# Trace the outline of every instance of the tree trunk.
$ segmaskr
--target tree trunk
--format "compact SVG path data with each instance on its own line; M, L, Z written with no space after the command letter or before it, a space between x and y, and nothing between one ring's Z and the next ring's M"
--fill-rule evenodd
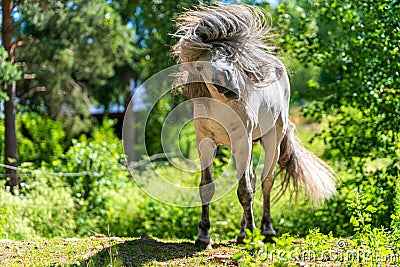
M17 110L16 103L16 84L8 86L7 91L8 100L4 102L5 142L5 164L13 167L17 167L17 152L16 129L16 114ZM13 25L12 15L13 1L11 0L3 0L2 3L2 44L8 52L9 56L7 60L14 64L14 57L11 52ZM14 193L14 187L19 185L18 173L16 169L6 167L6 175L8 179L6 185L10 187L10 191Z
M127 158L128 164L136 160L136 157L134 149L135 141L136 137L135 124L136 120L135 119L135 115L133 109L133 101L131 104L130 102L132 98L132 88L130 88L131 76L129 71L127 71L124 76L124 82L125 86L130 87L126 92L124 102L125 100L125 113L123 131L123 136L124 150Z

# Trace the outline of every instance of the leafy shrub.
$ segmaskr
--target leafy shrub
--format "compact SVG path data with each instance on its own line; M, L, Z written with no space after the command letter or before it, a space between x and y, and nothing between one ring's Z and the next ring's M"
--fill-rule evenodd
M390 228L393 233L398 235L400 238L400 211L398 210L397 209L396 213L391 216L392 218L391 226Z
M3 190L1 190L2 213L2 217L4 221L3 225L1 230L2 238L19 240L28 239L34 239L40 237L36 232L31 223L30 218L26 217L21 217L28 205L31 210L33 208L19 197L11 195L10 193Z
M244 251L234 255L234 259L239 260L239 266L259 266L263 264L271 264L274 266L291 266L295 263L311 262L329 264L345 264L349 266L380 266L384 265L397 266L400 262L399 254L400 250L400 233L399 229L400 221L400 213L393 214L391 228L386 230L384 227L373 227L373 215L379 210L370 205L364 194L353 193L353 201L347 200L347 207L350 212L350 221L353 228L351 232L356 233L350 238L341 238L335 237L331 232L327 234L321 233L319 228L312 229L303 239L295 238L290 234L284 234L278 238L274 238L275 244L266 244L262 241L263 237L258 229L252 233L247 231L247 239L244 240Z
M124 186L114 191L107 191L107 196L106 213L111 232L119 236L152 236L162 238L184 238L193 239L197 234L197 229L201 214L201 207L181 207L168 204L154 198L140 188L133 180L126 182ZM233 196L236 200L236 192L232 192L211 204L210 212L211 226L210 232L214 238L220 237L225 239L233 237L238 233L241 215L234 210L239 208L239 202L235 203L231 200ZM133 171L132 176L138 175L150 180L159 175L166 177L176 184L183 184L186 186L197 186L200 180L199 173L192 174L178 171L174 167L166 165L159 165L156 172L151 168L147 168L142 171ZM169 195L173 196L174 192L167 192ZM178 199L182 196L174 196Z
M8 219L8 210L2 205L0 208L0 237L1 237L5 236L6 232L4 227Z
M1 218L6 217L6 222L1 229L6 229L5 235L17 239L44 237L68 236L72 235L85 236L90 235L94 231L102 231L106 233L105 207L107 191L111 191L126 184L128 173L123 165L124 157L122 151L122 145L113 132L111 121L106 120L103 126L95 130L90 139L83 135L77 140L73 140L72 145L65 154L57 155L49 162L43 162L40 168L31 163L23 163L24 168L37 169L26 174L20 172L23 182L19 195L13 196L5 191L1 190L4 207ZM60 175L46 175L51 172L60 173Z
M343 239L335 237L331 234L323 234L317 229L310 230L308 235L301 239L295 238L288 234L284 234L281 238L274 238L275 244L265 244L259 230L252 232L247 232L248 238L244 240L244 249L232 257L239 262L239 266L261 266L265 265L278 266L285 266L304 265L311 262L317 265L332 265L361 266L397 266L400 262L400 258L398 257L400 236L392 234L380 228L372 228L350 239Z
M72 145L65 153L49 162L44 163L40 170L25 177L23 189L17 197L2 191L2 199L5 204L0 214L0 228L4 235L19 239L24 238L66 236L70 235L85 236L90 235L94 232L108 233L108 225L113 235L124 236L153 236L163 238L186 238L193 239L197 232L197 226L201 212L201 207L186 208L168 205L151 197L138 186L125 169L122 145L113 132L112 121L106 120L102 126L97 128L89 138L85 135L72 141ZM272 207L272 216L274 220L274 226L280 236L286 233L296 236L307 236L309 228L319 228L322 235L333 231L335 236L350 236L356 233L354 225L362 219L362 212L368 211L368 222L372 230L395 211L382 204L390 197L396 198L398 203L398 186L395 191L385 187L389 183L385 180L373 179L363 181L343 168L339 174L341 181L338 194L322 206L316 209L310 206L307 199L300 198L298 202L291 202L288 194ZM211 204L210 212L211 226L210 233L214 239L235 239L240 227L242 209L237 199L236 186L224 196ZM200 173L184 173L169 165L158 164L156 173L151 167L131 172L134 177L138 176L150 180L159 174L177 184L196 187L200 181ZM222 149L222 157L214 160L215 178L229 169L225 163L230 155ZM260 224L262 209L262 196L259 186L255 196L254 209L256 224ZM75 176L49 176L39 171L70 173L82 173ZM226 188L231 188L237 182L234 170L226 181ZM48 201L47 207L57 207L62 203L68 203L64 213L54 214L58 209L51 210L45 206ZM387 223L386 230L391 225L392 229L399 229L395 213ZM262 154L261 148L256 145L255 154ZM7 230L11 224L17 225L12 232ZM35 168L34 164L24 164L24 167ZM361 215L350 220L359 210ZM174 192L164 192L170 195ZM398 209L398 204L392 208ZM310 149L316 148L311 144Z
M72 145L62 157L52 162L52 170L56 172L71 173L78 173L78 175L66 176L62 178L66 186L70 188L77 206L77 211L75 217L78 228L80 234L87 235L92 231L97 231L105 227L103 219L105 215L105 192L109 190L114 190L126 182L126 178L128 173L124 164L125 159L123 153L122 144L115 135L113 131L113 122L110 120L104 120L103 125L95 130L89 140L84 134L77 140L72 140Z
M366 177L356 174L350 170L347 172L339 172L340 184L336 195L321 206L316 209L309 205L308 200L304 200L294 204L290 205L292 212L290 213L286 212L288 205L280 212L278 207L278 213L275 217L278 224L278 230L282 233L288 232L295 235L303 236L307 233L310 226L318 228L325 234L332 232L337 236L351 236L355 234L354 219L352 214L358 209L359 213L357 216L365 216L372 228L378 228L382 226L389 230L391 223L391 215L396 212L395 204L396 200L400 197L396 188L397 183L393 176L375 173Z
M50 163L53 159L60 158L64 152L64 151L70 143L67 139L67 133L64 131L62 122L53 120L37 113L30 112L19 114L17 119L18 129L18 153L20 162L30 162L34 163L36 167L40 167L42 163Z
M399 9L391 2L383 1L333 1L318 0L296 3L292 1L281 3L278 9L283 28L293 33L285 36L282 45L303 63L320 67L321 77L318 82L309 81L309 91L316 95L324 96L304 109L303 113L319 121L324 120L329 124L320 134L327 147L325 156L340 161L349 171L350 178L341 186L351 193L355 191L361 195L366 206L377 209L371 216L372 227L384 226L388 228L395 208L396 194L395 187L398 182L400 171L398 162L400 133L399 120L400 96L397 91L400 85L397 72L398 66L386 62L396 62L397 42L399 38L399 31L393 32L393 25L399 24L393 18L399 15ZM294 4L301 13L301 18L287 15L293 13L289 6ZM309 46L310 39L314 45Z
M27 180L33 180L30 184L23 188L19 194L13 195L6 191L0 190L2 206L2 219L4 222L0 230L4 238L21 239L30 239L42 237L50 238L53 237L63 237L73 235L76 228L74 217L74 201L68 188L64 188L62 183L58 182L54 183L54 180L48 177L35 176ZM51 180L51 185L48 184Z
M30 218L30 222L38 236L49 237L65 237L73 234L76 228L74 217L75 206L70 189L64 186L61 182L52 180L52 177L44 177L36 176L35 181L29 184L29 194L25 194L26 204L26 210L23 211L22 217Z

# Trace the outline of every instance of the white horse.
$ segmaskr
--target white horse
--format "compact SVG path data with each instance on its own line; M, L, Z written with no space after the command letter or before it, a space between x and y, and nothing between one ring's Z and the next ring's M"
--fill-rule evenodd
M274 179L274 167L278 163L283 174L282 191L289 187L291 177L296 193L300 184L304 185L312 201L317 203L328 198L335 193L335 174L328 165L303 147L294 137L295 126L288 118L290 91L289 79L284 66L277 58L271 55L271 48L262 41L267 37L268 29L264 24L265 15L259 8L242 5L230 5L214 7L201 7L197 10L185 12L178 19L178 31L176 35L181 38L174 47L174 54L183 65L181 75L186 78L182 83L185 94L194 100L194 124L196 131L196 137L202 172L200 187L200 195L202 202L202 213L196 245L204 248L211 247L209 211L209 205L215 190L212 178L212 164L216 145L223 144L231 148L236 164L238 183L237 195L243 208L242 226L237 241L241 242L246 237L245 228L253 230L255 226L252 207L256 179L252 164L252 142L260 140L265 151L264 169L262 173L263 211L261 230L267 241L276 234L273 228L270 210L270 197Z

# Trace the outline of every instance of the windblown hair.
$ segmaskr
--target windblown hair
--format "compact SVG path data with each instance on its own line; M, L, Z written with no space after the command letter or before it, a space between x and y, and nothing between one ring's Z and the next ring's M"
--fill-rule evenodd
M275 47L269 45L264 41L272 36L270 33L271 28L267 26L267 15L259 8L254 6L240 5L230 5L224 6L221 5L217 6L204 6L200 7L196 10L187 11L177 18L178 31L174 34L181 39L173 46L173 56L178 58L180 63L186 63L196 61L207 52L212 56L215 52L222 53L233 61L240 72L245 75L254 83L262 82L267 80L276 79L276 77L270 77L272 68L279 77L282 72L284 67L276 58L271 55ZM207 89L205 85L198 84L187 84L189 97L203 96L207 96Z

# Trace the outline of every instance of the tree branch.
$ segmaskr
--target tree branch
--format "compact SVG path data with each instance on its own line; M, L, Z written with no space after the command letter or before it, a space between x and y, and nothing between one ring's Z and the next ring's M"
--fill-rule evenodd
M19 103L27 98L28 98L37 92L42 92L46 91L46 87L42 86L39 86L35 87L31 89L27 92L25 93L20 97L19 98L17 102Z
M30 74L24 73L23 78L25 80L32 80L36 78L36 74Z
M35 43L35 41L30 41L28 42L23 39L29 39L27 38L19 38L19 39L15 41L12 44L11 42L10 53L10 57L14 58L14 54L15 48L25 46L27 46Z

